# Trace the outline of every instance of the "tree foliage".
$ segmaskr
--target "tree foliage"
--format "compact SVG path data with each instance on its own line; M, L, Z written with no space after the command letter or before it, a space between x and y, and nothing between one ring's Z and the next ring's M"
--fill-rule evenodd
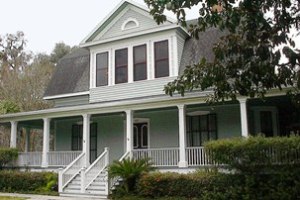
M290 88L290 93L296 94L299 93L300 85L299 73L300 51L296 48L294 38L299 33L300 17L300 1L292 0L145 0L151 11L150 12L158 23L163 23L166 19L164 12L166 9L171 11L175 14L180 24L187 26L186 19L186 10L194 6L199 7L199 16L196 23L192 24L187 27L190 33L192 37L198 38L199 32L204 31L211 27L216 27L227 33L223 36L219 42L215 44L213 50L215 57L213 61L209 62L204 58L192 66L187 66L184 74L168 84L165 88L165 92L171 95L176 91L183 95L187 91L195 89L205 90L209 88L213 88L213 93L208 100L215 101L213 102L228 99L235 99L238 95L254 97L263 97L270 90L274 88L279 88L280 90L284 87ZM223 9L211 9L217 3Z
M3 100L1 101L0 102L0 114L4 114L13 113L20 112L20 108L15 102L7 100Z
M61 58L69 53L76 48L77 48L76 46L72 47L68 45L63 42L58 42L60 43L56 43L54 48L51 54L50 55L50 61L56 65Z

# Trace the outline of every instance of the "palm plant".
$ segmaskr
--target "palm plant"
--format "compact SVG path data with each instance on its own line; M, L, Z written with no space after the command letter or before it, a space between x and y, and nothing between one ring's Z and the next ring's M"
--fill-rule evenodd
M143 173L146 173L151 171L154 170L148 158L144 159L133 159L128 158L121 161L115 161L109 166L108 171L110 178L112 178L119 177L123 179L124 183L125 191L128 193L134 191L135 187L137 181Z

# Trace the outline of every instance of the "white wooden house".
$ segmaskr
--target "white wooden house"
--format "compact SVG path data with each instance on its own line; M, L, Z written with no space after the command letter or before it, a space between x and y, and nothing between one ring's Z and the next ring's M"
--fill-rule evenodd
M212 47L224 33L212 28L199 35L199 40L191 38L186 30L169 18L164 24L157 25L147 8L128 0L124 0L104 19L96 27L82 42L79 49L61 59L46 92L44 99L54 102L54 108L29 112L10 114L0 116L0 123L11 125L11 147L16 147L18 131L21 127L31 128L31 127L43 129L43 150L39 152L30 152L27 144L24 152L20 152L18 163L20 167L49 170L60 169L59 190L62 195L96 195L105 197L108 193L109 183L105 169L110 162L128 157L140 158L149 157L158 169L183 171L211 164L202 147L204 141L241 136L248 137L249 133L254 134L262 132L268 136L283 135L299 130L299 113L294 108L289 99L281 93L274 90L265 100L241 98L221 104L210 106L205 103L206 96L213 91L201 92L197 91L188 93L183 97L179 95L171 97L164 94L163 86L182 74L186 66L197 62L204 57L209 60L213 58ZM54 148L49 148L50 134L54 136Z

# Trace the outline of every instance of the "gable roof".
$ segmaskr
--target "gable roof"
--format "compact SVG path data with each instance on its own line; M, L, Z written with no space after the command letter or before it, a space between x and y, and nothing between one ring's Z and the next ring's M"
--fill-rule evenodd
M85 43L90 42L97 37L97 36L105 27L109 25L112 20L124 9L129 5L131 5L144 11L148 13L150 12L148 8L136 2L129 0L123 0L104 18L83 40L82 40L80 44L84 44ZM171 23L176 23L176 21L170 18L167 18L167 21Z
M202 58L206 58L207 61L213 61L214 57L213 48L215 44L219 41L221 40L219 39L227 33L223 32L216 28L209 28L205 32L201 32L199 33L199 37L198 41L196 38L189 37L185 42L179 68L179 75L182 75L185 68L188 66L198 63ZM196 21L192 20L188 22L186 23L188 24L193 23Z
M89 51L82 48L80 48L73 51L69 54L63 57L58 63L56 67L55 71L49 84L44 94L44 98L46 97L59 95L66 94L85 92L89 91L89 75L90 67L89 69L90 56Z

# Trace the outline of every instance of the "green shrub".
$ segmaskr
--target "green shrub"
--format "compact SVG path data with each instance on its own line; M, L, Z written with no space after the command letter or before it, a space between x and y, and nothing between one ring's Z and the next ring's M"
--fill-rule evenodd
M0 169L1 169L8 164L12 163L14 161L18 158L18 150L14 148L0 148Z
M58 177L57 179L57 174L49 172L24 172L13 170L2 170L4 171L0 171L0 191L3 192L9 192L28 193L49 194L57 193L51 189L51 188L57 184Z
M144 173L146 173L154 169L152 168L150 161L149 163L149 159L136 159L138 160L128 158L121 161L115 161L109 166L108 171L110 178L118 177L122 178L124 182L125 192L127 193L132 192L135 188L136 183L140 176Z
M234 200L268 199L276 200L283 199L288 200L299 199L300 176L299 170L295 170L291 173L273 174L256 174L252 175L246 174L228 174L213 172L199 172L187 174L167 173L151 173L142 176L137 186L138 195L142 197L153 198L167 197L195 199L208 200L225 200L229 199Z
M268 138L261 136L256 136L254 137L249 137L248 139L242 138L226 139L211 141L205 144L205 150L209 153L210 157L214 162L225 165L231 169L237 170L244 173L263 173L267 172L269 173L274 170L283 169L286 167L300 165L300 136L280 137L276 137Z

